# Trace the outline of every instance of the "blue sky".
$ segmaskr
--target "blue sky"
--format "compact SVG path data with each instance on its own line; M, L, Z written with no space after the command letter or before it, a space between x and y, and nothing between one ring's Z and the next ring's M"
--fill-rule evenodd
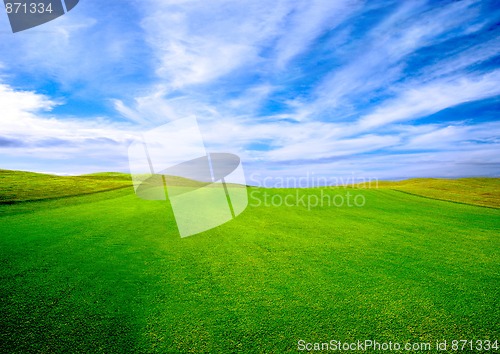
M128 171L127 146L138 133L179 118L196 115L206 143L211 151L236 152L242 159L247 175L253 179L284 176L352 176L391 179L420 177L500 176L500 6L493 1L274 1L206 1L172 0L111 1L81 0L79 5L66 15L44 25L12 35L5 10L0 11L0 168L71 174L105 171Z

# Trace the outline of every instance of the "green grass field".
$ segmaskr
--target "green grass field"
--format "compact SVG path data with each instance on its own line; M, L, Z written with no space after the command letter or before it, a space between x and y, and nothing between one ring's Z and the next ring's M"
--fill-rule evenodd
M496 208L498 192L498 179L460 179L460 188L446 180L421 182L410 191L397 191L393 185L378 189L331 188L302 190L249 188L250 205L238 218L215 229L182 240L178 235L172 212L167 202L141 200L135 196L127 175L105 174L76 177L59 177L0 171L0 307L0 352L15 353L101 352L106 353L147 352L246 352L271 353L296 352L299 339L308 342L371 340L382 342L430 342L459 339L500 340L500 209ZM305 206L265 205L265 198L278 201L291 194L289 201L299 196L344 195L348 192L364 197L364 206Z

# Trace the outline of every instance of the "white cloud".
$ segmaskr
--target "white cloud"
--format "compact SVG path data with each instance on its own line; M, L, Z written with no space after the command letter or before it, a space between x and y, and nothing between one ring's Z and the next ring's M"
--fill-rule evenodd
M395 136L363 135L355 138L345 139L333 139L326 137L322 137L322 139L316 139L308 137L302 141L290 144L278 149L271 151L267 154L270 161L295 160L313 160L343 156L348 156L375 151L382 148L392 147L399 142L399 137Z
M400 94L395 98L377 108L374 112L362 117L359 121L359 128L365 130L376 128L391 123L411 120L435 113L446 108L470 101L478 100L493 96L500 94L500 70L497 70L481 76L466 76L449 80L443 80L432 82L415 88L402 89Z
M3 168L14 168L24 161L30 164L57 160L62 161L72 160L71 167L64 163L57 167L66 172L70 172L75 169L86 170L84 166L89 163L93 166L101 164L101 168L112 170L118 169L123 170L123 162L124 152L128 143L136 134L130 126L116 124L99 118L87 119L64 119L53 117L50 111L58 104L46 96L30 91L18 91L5 84L0 84L0 104L2 111L0 118L0 149L2 153ZM116 164L108 164L115 159Z
M497 56L500 52L500 38L494 38L489 40L469 47L465 49L460 48L455 55L444 59L435 64L422 69L421 78L425 80L435 79L441 77L452 74L461 74L461 71L466 69L471 66L482 62Z
M167 80L173 89L183 88L190 85L208 83L241 68L253 68L257 65L266 65L267 59L261 53L264 48L273 45L273 50L271 67L283 69L289 61L302 52L307 50L314 40L326 30L334 28L360 7L360 2L352 0L330 2L318 1L298 1L282 0L271 3L262 0L243 3L230 1L169 1L149 0L144 3L144 7L155 8L154 13L143 20L143 27L147 34L147 39L156 52L159 63L157 73L163 78Z
M49 111L58 104L46 96L37 94L29 91L15 91L10 86L0 83L0 106L2 110L2 115L0 115L1 123L4 124L8 123L7 121L29 117L32 112L41 111Z
M303 52L307 51L316 39L327 30L331 31L355 13L362 5L362 1L327 1L315 0L304 2L294 2L294 6L290 6L291 8L286 24L284 24L275 48L276 52L276 63L277 67L283 69L288 63L292 59Z
M258 49L257 44L273 32L277 20L285 14L278 3L273 12L268 10L269 3L255 2L242 4L227 1L205 2L180 2L146 1L143 6L155 9L154 14L143 19L143 27L147 34L147 40L156 51L159 62L157 73L168 81L172 88L182 88L188 85L206 83L231 72L245 63L253 62L258 60Z
M407 58L418 49L445 41L451 36L458 36L464 31L462 27L464 22L474 17L476 11L471 7L476 2L472 1L459 2L429 10L422 1L400 3L394 12L360 38L356 40L354 44L348 42L344 44L351 47L348 51L336 50L343 61L342 66L326 75L311 93L310 98L302 102L298 101L297 116L299 120L314 119L327 113L334 119L339 119L357 109L353 105L353 101L365 102L370 98L385 91L390 93L396 91L392 86L403 77Z
M483 149L485 144L495 144L500 143L500 137L497 135L500 130L500 122L490 122L470 126L465 124L459 125L449 125L437 128L431 131L418 135L410 136L408 143L401 147L402 149L423 150L445 150L452 151L458 149L463 149L467 147L471 149Z

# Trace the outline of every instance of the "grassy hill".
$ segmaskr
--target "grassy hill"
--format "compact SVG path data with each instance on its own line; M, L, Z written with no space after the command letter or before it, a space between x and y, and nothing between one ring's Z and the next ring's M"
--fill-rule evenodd
M0 204L9 204L30 201L38 201L48 199L54 199L102 192L116 189L132 187L132 180L130 174L111 172L97 173L74 176L61 176L21 171L4 170L0 169ZM170 186L182 187L188 190L207 186L207 183L192 180L176 176L166 176L165 178ZM145 180L141 186L142 190L155 189L158 187L163 187L164 183L162 175L155 175Z
M86 194L127 187L131 186L130 176L126 174L116 173L101 173L78 176L59 176L37 173L20 171L0 170L0 203L12 203L24 201L31 201L52 198L58 198Z
M259 352L273 353L296 352L299 339L311 342L374 340L381 342L416 342L425 343L452 339L500 340L500 259L499 210L424 198L390 189L269 189L249 188L250 205L238 218L215 229L181 240L168 202L140 200L130 187L65 198L0 205L0 335L1 351L12 353L41 352ZM81 190L89 191L101 182L114 188L121 176L100 176L76 177ZM313 207L301 203L305 200L346 200L348 192L364 201L362 206L319 204ZM72 189L63 176L60 185L48 177L47 192L40 178L35 195L53 196L50 191ZM10 192L27 183L12 177ZM450 187L448 193L460 195L461 191ZM8 186L4 178L1 191Z
M472 178L450 179L424 178L417 178L394 182L383 181L378 183L379 188L396 190L435 199L489 207L500 208L500 178Z
M20 171L0 170L0 203L10 203L24 201L30 201L81 195L128 187L132 185L130 174L112 172L88 174L77 176L60 176ZM467 204L500 208L500 178L473 178L451 179L423 178L416 178L396 182L386 181L372 182L369 186L374 188L395 190L434 199L443 200ZM175 176L167 176L169 185L191 188L206 187L206 183L199 182ZM163 181L160 175L156 175L144 183L145 188L163 186ZM368 186L363 184L349 187L358 188L364 188Z

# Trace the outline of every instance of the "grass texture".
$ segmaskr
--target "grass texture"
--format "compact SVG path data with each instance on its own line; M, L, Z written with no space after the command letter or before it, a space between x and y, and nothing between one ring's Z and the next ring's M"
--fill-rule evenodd
M296 352L299 339L308 342L371 340L382 342L429 342L458 339L500 340L500 266L499 209L454 203L416 196L388 188L372 189L334 188L292 190L249 188L250 205L238 218L215 229L183 239L179 237L169 202L140 200L135 195L126 176L47 177L16 172L2 172L0 187L4 200L23 200L95 192L107 187L110 191L64 198L0 205L0 352L16 353L102 352L107 353L142 352L218 352L273 353ZM364 197L364 206L303 205L297 200L304 196L346 196L347 192ZM470 196L463 193L462 185L479 183L475 179L446 187L464 203L470 201ZM438 190L417 184L417 190ZM273 198L275 205L266 205L264 200ZM278 204L287 197L290 206Z

